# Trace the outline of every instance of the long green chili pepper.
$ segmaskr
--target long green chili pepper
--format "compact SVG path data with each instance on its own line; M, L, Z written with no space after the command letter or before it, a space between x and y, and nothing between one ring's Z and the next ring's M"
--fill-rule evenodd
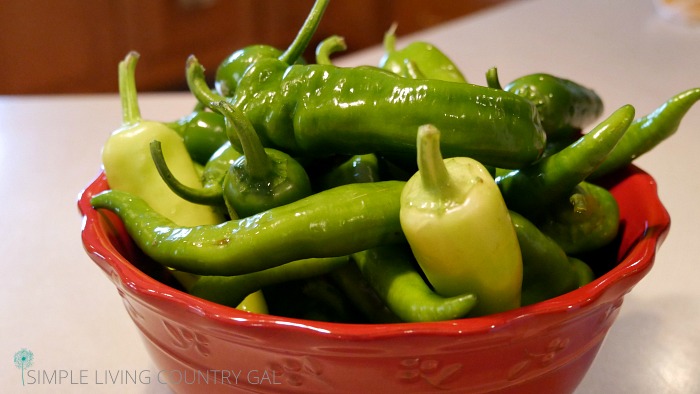
M141 199L128 194L109 190L92 198L93 207L113 210L124 223L128 233L140 248L154 260L177 270L203 275L239 275L269 268L300 259L346 255L377 246L405 241L399 219L400 194L405 182L385 181L341 186L314 194L301 200L242 219L228 221L219 225L191 227L180 227L154 211Z
M227 306L238 306L248 295L268 286L290 281L308 278L329 273L338 267L347 264L350 260L348 256L341 257L315 258L294 261L283 265L241 275L231 276L201 276L191 287L188 291L192 295Z
M556 241L567 254L573 255L599 249L608 244L617 236L619 225L619 208L615 199L609 191L592 183L582 182L575 188L570 197L554 202L551 207L544 216L534 222L542 232Z
M316 155L377 153L412 160L416 156L415 131L421 124L432 123L442 131L443 153L445 157L468 156L487 164L507 168L518 168L531 163L541 156L545 143L545 136L532 103L513 94L484 87L433 80L410 80L370 67L342 68L326 65L289 66L276 59L260 59L248 68L232 101L252 122L264 145L289 152L294 155ZM193 94L202 102L223 99L207 88L202 67L193 56L189 58L187 68L188 83Z
M316 64L322 64L331 65L330 55L341 51L345 51L347 47L346 43L343 37L337 35L333 35L320 42L317 46L315 51L316 59Z
M355 262L364 276L387 305L398 317L407 322L421 322L447 320L465 317L474 307L478 301L474 294L468 293L451 297L443 297L437 294L429 287L416 269L415 260L409 248L405 246L398 245L391 247L379 247L352 254L352 258Z
M630 126L625 135L607 158L589 178L594 179L614 171L627 165L637 158L653 148L676 132L684 116L694 104L700 100L700 88L694 88L679 93L668 100L651 113L634 121Z
M571 189L584 180L603 162L624 134L634 117L634 107L626 105L616 111L592 130L567 147L555 154L545 157L529 166L516 170L498 170L496 181L509 208L532 219L553 202L567 196Z
M530 221L516 212L510 211L511 219L515 228L522 255L523 265L523 276L521 301L523 305L528 305L558 296L579 287L592 279L589 275L585 275L585 267L579 264L586 264L579 260L575 262L571 261L559 244L543 233Z
M341 265L328 274L333 281L364 317L371 323L380 323L384 324L401 322L402 320L392 312L363 275L359 268L355 263Z
M415 78L419 75L423 78L434 79L452 82L467 83L466 79L455 64L441 51L436 47L430 43L419 41L412 42L400 50L396 50L396 34L397 24L393 24L384 36L383 44L385 52L379 63L379 67L387 70L404 77Z

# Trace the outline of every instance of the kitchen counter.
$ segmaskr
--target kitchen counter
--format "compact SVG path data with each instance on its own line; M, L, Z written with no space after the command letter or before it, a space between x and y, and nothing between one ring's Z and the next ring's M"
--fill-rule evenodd
M169 393L168 388L155 380L155 369L113 285L83 251L80 239L81 222L76 205L78 194L100 171L100 149L111 131L118 127L122 118L117 95L81 95L73 96L0 96L0 222L2 226L0 275L2 279L0 317L0 392ZM605 101L604 117L626 103L635 106L638 116L646 115L678 92L700 85L700 26L683 25L660 18L650 0L590 1L522 0L399 39L398 46L416 39L430 41L452 57L472 83L483 84L486 70L497 65L502 83L528 73L545 72L574 80L594 89ZM609 393L666 394L700 392L700 244L698 237L700 178L695 173L700 164L700 103L687 113L677 133L635 163L657 179L660 198L672 217L672 227L657 256L653 269L626 297L618 317L577 394ZM172 120L188 112L195 102L188 93L140 95L142 115L150 120ZM376 64L382 54L379 47L336 59L338 65ZM22 371L9 360L22 348L33 354L34 385L28 376L22 388ZM37 379L42 370L55 379Z

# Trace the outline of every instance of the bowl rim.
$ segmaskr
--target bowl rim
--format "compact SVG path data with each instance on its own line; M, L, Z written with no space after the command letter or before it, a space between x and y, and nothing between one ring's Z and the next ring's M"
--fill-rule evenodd
M650 211L656 213L645 220L645 231L642 238L636 242L616 266L590 283L570 292L542 302L491 315L435 322L413 323L333 323L275 316L244 311L222 305L196 297L160 282L138 269L119 253L109 241L105 231L100 223L103 213L93 208L90 203L91 197L108 188L106 177L103 171L79 194L78 203L79 212L82 216L81 238L85 251L111 279L114 285L140 299L170 304L182 312L195 313L203 318L227 325L264 327L272 329L294 330L320 335L330 335L350 340L407 335L439 334L444 335L465 335L489 332L532 318L573 312L597 304L617 299L626 293L647 274L654 262L656 252L668 233L670 226L670 216L659 199L656 182L650 175L633 164L607 178L606 182L614 187L618 182L640 177L639 182L653 198L647 202Z

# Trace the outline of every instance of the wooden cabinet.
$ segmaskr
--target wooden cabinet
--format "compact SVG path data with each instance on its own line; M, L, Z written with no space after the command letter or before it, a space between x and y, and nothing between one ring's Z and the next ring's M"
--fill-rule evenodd
M293 38L314 0L109 0L92 1L76 0L3 0L0 11L0 94L116 92L117 88L117 64L131 49L140 52L141 56L137 70L138 91L161 91L186 89L184 67L188 56L193 53L206 68L210 80L219 63L236 49L255 43L266 43L284 49ZM401 36L508 0L491 0L432 2L421 0L332 0L307 56L320 40L332 34L344 36L348 45L348 52L380 43L384 33L394 21L399 23Z

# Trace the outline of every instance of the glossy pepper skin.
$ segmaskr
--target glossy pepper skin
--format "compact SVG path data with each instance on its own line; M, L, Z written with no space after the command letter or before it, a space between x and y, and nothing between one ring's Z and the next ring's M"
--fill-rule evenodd
M317 183L322 190L346 184L372 182L380 181L381 177L380 172L380 165L379 160L375 154L365 154L363 155L355 155L331 169L327 172L319 176Z
M181 136L174 130L159 122L142 120L138 103L135 76L135 70L140 55L136 52L130 52L119 65L119 85L123 115L123 125L115 130L104 145L102 152L102 160L104 171L111 189L129 192L145 200L153 209L177 223L185 226L217 223L223 220L220 215L209 207L193 204L177 196L162 180L150 157L149 143L155 139L162 141L164 154L170 158L173 172L186 184L191 187L201 187L199 176L191 159Z
M562 150L521 169L513 170L497 170L496 182L509 208L531 219L550 207L552 203L566 197L574 187L593 173L605 160L625 134L627 129L634 118L635 109L629 105L625 105L616 111L589 132Z
M592 271L583 261L570 259L557 242L543 233L530 221L516 212L511 211L510 216L516 232L522 255L523 269L522 295L521 299L522 305L528 305L555 297L575 289L589 282L593 279Z
M293 202L307 196L312 193L310 180L303 167L295 160L287 154L277 150L264 148L248 119L238 110L224 101L211 105L226 118L227 132L230 140L237 136L242 146L243 155L234 161L230 167L223 184L224 199L229 210L231 217L247 217L275 207Z
M302 27L292 43L284 52L268 45L252 45L236 51L224 60L218 67L216 71L215 82L215 86L219 94L228 97L233 96L241 79L250 65L261 59L268 58L278 58L287 63L304 64L304 60L301 56L311 38L315 32L328 4L329 0L317 0L314 4Z
M692 88L679 93L669 99L648 115L638 118L630 125L628 130L609 156L589 178L593 179L608 174L629 164L635 159L649 151L676 132L683 118L693 105L700 100L700 88Z
M458 68L445 54L432 44L421 41L415 41L410 43L405 47L399 50L396 47L396 31L397 25L395 24L385 33L383 44L385 52L380 61L378 66L393 73L404 77L413 78L418 78L416 77L454 82L467 83L466 79Z
M446 157L469 156L488 164L505 168L518 168L537 160L543 151L546 139L533 104L517 95L480 86L433 80L411 80L371 67L341 68L329 65L290 66L276 59L259 59L249 67L231 102L244 112L254 126L264 145L289 152L294 155L314 155L378 153L409 159L416 156L415 131L421 124L432 123L442 131L443 153ZM207 89L202 68L193 56L188 62L188 85L202 103L222 99Z
M440 131L431 125L425 125L418 130L418 171L407 183L401 195L401 207L400 214L401 226L418 263L437 293L447 297L473 292L478 301L471 314L476 316L505 311L519 307L522 280L522 259L516 235L505 203L496 183L483 165L470 158L462 157L443 159L440 153Z
M419 322L440 321L461 318L467 316L477 304L477 297L472 293L459 294L449 297L444 297L436 294L424 280L415 267L415 261L410 249L404 245L396 245L374 248L353 254L352 259L359 268L362 274L389 308L393 312L404 322Z
M178 270L203 275L227 276L244 274L277 266L300 259L346 255L380 245L404 241L399 218L399 198L405 182L385 181L341 186L318 193L286 205L268 210L247 218L231 220L221 224L190 227L181 227L151 209L143 200L128 193L107 191L93 197L92 204L97 209L110 209L121 218L130 236L145 253L157 262Z
M542 125L550 140L565 138L577 133L595 121L603 112L603 102L595 91L576 82L545 73L536 73L517 78L502 89L513 93L532 101L536 105Z
M163 179L176 194L192 202L216 206L225 205L230 218L247 217L274 207L298 200L311 194L311 182L303 167L286 153L272 149L265 149L261 144L254 130L245 116L226 102L212 103L213 108L225 117L228 139L238 138L242 146L243 154L238 154L227 145L218 154L211 167L205 169L204 175L210 178L201 189L187 187L179 182L169 170L156 140L152 148L153 160ZM227 169L219 168L220 156L225 164L227 155L238 156L231 161ZM222 176L217 170L225 171Z
M567 254L574 255L599 249L613 241L617 235L620 223L619 208L615 199L609 191L597 185L587 182L583 182L574 189L569 197L556 202L544 216L534 222L542 232L556 241Z

